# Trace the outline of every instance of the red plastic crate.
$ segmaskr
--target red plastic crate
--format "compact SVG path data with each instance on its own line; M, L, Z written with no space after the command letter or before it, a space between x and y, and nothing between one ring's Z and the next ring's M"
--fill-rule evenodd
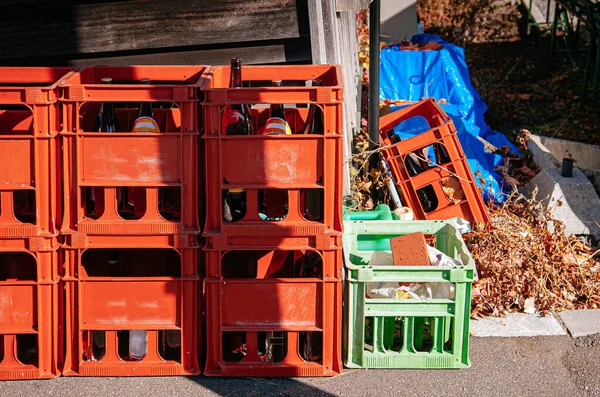
M60 185L56 177L58 158L56 139L60 126L59 105L57 101L59 80L72 75L72 68L24 68L0 67L0 160L0 238L39 236L49 237L57 234L56 226Z
M201 297L198 292L197 259L198 250L194 248L176 250L168 245L153 244L145 247L132 248L125 239L122 244L109 248L103 245L83 250L65 250L66 325L66 354L64 358L63 374L67 376L156 376L195 375L200 372L198 357L201 352L198 340L201 330L198 326L198 307L201 303ZM147 353L142 360L130 360L127 341L130 330L145 330L147 338ZM119 268L112 274L110 259L110 249L119 249ZM97 335L103 335L104 343L99 351L93 350L101 346L95 343ZM179 342L174 346L169 343L169 335L174 335Z
M230 247L226 250L206 249L204 253L206 270L205 286L206 294L206 337L207 353L205 375L210 376L331 376L341 373L341 276L342 252L340 248L315 251L314 246L302 244L309 239L301 238L263 239L263 245ZM282 336L278 332L286 332L285 358L275 358L271 361L260 356L258 350L263 332L276 332L273 336ZM313 333L311 337L321 338L320 359L312 361L299 352L307 338L307 332ZM237 358L233 359L232 338L245 339L246 352L243 358L236 353ZM313 266L315 257L321 257L321 265ZM308 273L302 273L305 265ZM314 274L311 269L318 269Z
M204 375L209 376L248 376L261 377L334 376L340 374L342 369L341 358L341 282L286 280L231 280L224 282L207 280L205 284L206 292L206 334L207 354ZM262 333L275 332L274 336L282 336L282 330L287 339L283 348L286 353L283 359L274 358L270 361L264 359L264 354L259 353L259 339ZM308 332L320 335L322 350L317 350L319 356L314 361L306 359L308 355L301 355L302 343ZM231 353L240 346L231 341L234 337L244 344L246 349L243 357L231 358ZM251 296L263 297L265 301L260 304L256 302L249 303Z
M239 88L228 88L230 67L213 67L201 86L204 96L203 110L205 130L206 160L205 166L207 191L205 235L223 234L230 235L303 236L320 234L330 231L341 231L342 163L342 124L343 86L339 66L325 65L306 66L243 66L242 79L246 86ZM241 103L254 104L290 104L296 106L285 108L286 118L292 130L292 135L272 135L226 136L222 130L221 115L228 105ZM230 222L223 219L223 194L230 189L244 189L246 196L246 214L240 221ZM310 103L319 105L323 112L324 124L323 134L295 134L304 128L308 111L307 107ZM268 190L268 194L279 198L288 196L276 206L281 207L278 215L264 221L259 214L259 194L262 189ZM321 204L323 215L310 221L303 214L303 199L307 196L306 189L311 189ZM251 112L255 132L265 123L268 117L268 108L252 108ZM304 82L317 78L322 79L322 87L307 87ZM271 87L271 79L283 79L283 87ZM285 203L288 208L287 217L281 217Z
M59 286L57 270L58 262L55 240L34 237L27 239L0 239L0 315L0 380L15 380L52 378L60 375L58 364L59 337L62 326L58 300Z
M416 219L429 220L442 220L458 217L464 218L473 224L490 222L490 218L457 136L454 124L433 99L428 99L414 105L404 108L380 118L380 135L383 142L382 151L403 199L403 204L412 208ZM441 164L429 163L429 168L413 177L408 173L405 163L407 155L414 153L424 159L423 149L431 148L433 144L444 146L451 161ZM430 129L409 139L393 144L387 134L395 126L401 122L416 117L423 117L429 125ZM437 198L437 205L435 209L425 212L418 195L419 189L426 189ZM456 192L462 189L463 195L457 194L453 197L449 197L444 190L445 183Z
M59 267L58 254L59 245L56 238L43 238L38 236L26 238L0 239L0 254L8 256L10 263L13 267L11 272L17 272L17 274L28 274L26 278L30 281L32 281L42 284L54 283L59 281L59 275L60 271ZM8 264L0 264L0 268ZM36 277L30 277L32 273Z
M67 67L0 67L0 105L16 105L17 113L9 112L3 114L7 121L13 120L20 130L26 127L28 136L46 137L53 136L59 131L60 119L57 102L59 95L58 84L72 74L73 68Z
M87 67L62 83L65 124L62 132L64 156L63 166L65 209L61 230L62 234L81 233L95 235L144 235L190 233L199 233L197 208L198 204L198 103L196 93L206 66L141 66L105 67ZM154 116L162 132L158 133L139 133L125 132L111 133L93 132L101 102L116 103L116 115L120 126L126 131L131 131L138 110L128 105L147 101L162 104L154 110ZM151 85L135 84L142 78L151 78ZM112 77L112 85L100 84L103 77ZM135 209L120 208L133 205Z
M204 251L206 257L205 268L205 277L220 279L224 277L221 261L230 253L234 262L226 265L232 269L237 269L237 257L241 251L258 255L263 255L256 264L256 273L253 277L266 277L271 267L284 260L281 255L283 251L318 255L322 263L321 272L321 278L327 281L337 280L341 278L342 264L341 232L335 235L306 237L288 237L270 238L259 236L252 238L242 237L223 239L219 237L211 237L207 238ZM227 241L227 245L222 244Z

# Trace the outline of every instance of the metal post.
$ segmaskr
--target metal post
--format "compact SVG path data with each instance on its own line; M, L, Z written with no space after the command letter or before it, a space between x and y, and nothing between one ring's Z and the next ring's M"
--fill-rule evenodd
M368 96L369 94L368 113L368 129L370 141L370 150L376 149L379 142L379 90L380 86L379 82L380 72L380 0L373 0L370 5L369 12L369 81ZM376 168L378 165L378 156L371 156L372 161Z

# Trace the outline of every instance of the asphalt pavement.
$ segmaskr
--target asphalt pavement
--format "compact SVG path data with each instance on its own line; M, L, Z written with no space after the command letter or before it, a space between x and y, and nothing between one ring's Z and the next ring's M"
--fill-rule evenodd
M297 378L293 379L180 377L132 378L63 378L40 381L22 381L0 382L0 397L69 396L125 396L129 397L140 396L311 396L363 396L372 397L395 396L437 397L448 396L476 396L480 397L503 396L541 396L545 397L600 396L600 334L574 339L568 336L559 336L524 338L471 338L472 368L461 370L347 370L343 375L333 378Z

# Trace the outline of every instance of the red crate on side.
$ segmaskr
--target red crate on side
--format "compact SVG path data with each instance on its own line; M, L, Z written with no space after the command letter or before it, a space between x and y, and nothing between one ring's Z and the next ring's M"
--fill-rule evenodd
M339 66L327 65L307 66L243 66L243 80L245 87L228 89L230 67L213 67L202 85L206 154L206 187L207 193L205 235L221 234L234 235L303 236L341 230L342 164L342 123L343 87ZM285 116L291 130L292 135L263 135L260 131L269 117L269 110L263 107L250 109L255 135L241 136L226 135L221 124L222 114L232 104L260 105L285 104ZM323 123L322 130L315 134L303 134L309 112L308 105L314 105L322 112ZM230 216L226 199L231 192L242 193L244 205L243 216ZM322 86L306 86L306 80L321 79ZM271 79L283 79L283 87L271 87Z
M59 154L57 150L56 139L61 124L58 101L58 82L72 74L72 68L28 68L0 67L0 160L0 238L39 236L49 237L57 234L56 224L59 201L60 184L56 177Z
M64 151L63 171L65 190L65 210L60 232L67 234L75 232L93 235L144 235L190 233L199 233L198 214L198 103L196 93L206 66L133 66L111 67L86 67L63 82L63 110L65 121L62 135ZM155 120L161 132L132 132L139 104L151 101ZM120 131L114 133L98 132L98 116L101 103L113 103ZM112 77L112 84L100 84L103 77ZM142 78L150 78L151 84L139 84Z
M414 105L404 108L380 118L380 135L383 142L382 152L403 199L403 203L413 209L416 219L429 220L442 220L458 217L464 218L473 224L490 222L490 218L457 136L454 124L433 99L428 99ZM417 117L424 118L429 126L428 130L409 139L394 143L389 136L395 126L402 122ZM409 164L411 162L424 170L412 176ZM433 158L429 152L436 153Z
M65 250L66 326L66 354L64 358L63 374L67 376L156 376L195 375L199 373L198 355L201 351L198 341L201 331L198 327L198 307L201 303L201 297L198 293L197 258L197 249L191 248L176 250L168 246L157 249L158 243L150 247L130 248L125 244L119 247L88 248L84 250ZM144 341L142 350L136 349L136 337Z
M39 237L32 237L28 239L8 239L0 240L0 326L0 380L15 380L53 378L60 375L58 364L59 331L62 327L58 297L59 292L57 247L55 239L43 239Z

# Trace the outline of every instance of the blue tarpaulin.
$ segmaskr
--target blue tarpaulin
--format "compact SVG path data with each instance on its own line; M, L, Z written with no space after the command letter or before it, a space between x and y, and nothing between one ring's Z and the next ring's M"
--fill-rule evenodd
M518 149L502 134L493 130L485 123L484 116L487 106L471 83L468 69L465 61L463 48L446 42L437 36L428 34L413 35L412 43L425 43L433 41L442 45L442 49L429 51L411 51L401 50L399 45L385 48L381 53L380 88L380 100L388 99L415 102L425 98L434 98L438 101L444 99L449 103L440 105L452 119L457 129L459 139L479 187L483 189L486 200L503 201L502 188L502 178L494 169L502 160L502 156L484 152L484 144L476 138L479 136L497 147L510 146L512 153L519 154ZM421 132L418 125L399 125L394 128L395 132L405 139Z

